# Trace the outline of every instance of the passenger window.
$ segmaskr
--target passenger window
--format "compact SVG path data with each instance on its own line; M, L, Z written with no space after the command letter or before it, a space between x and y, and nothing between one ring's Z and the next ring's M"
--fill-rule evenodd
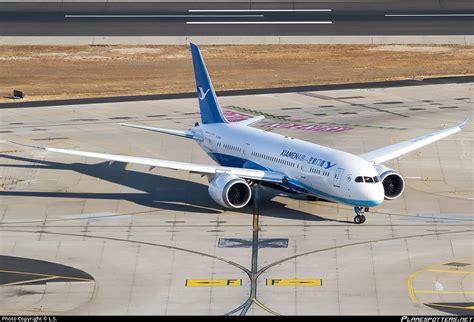
M363 180L361 176L359 176L355 178L355 182L359 183L362 182L363 182Z
M364 177L364 181L367 183L373 183L373 179L370 177Z
M379 182L379 180L377 176L376 176L374 177L373 178L374 182L377 183Z

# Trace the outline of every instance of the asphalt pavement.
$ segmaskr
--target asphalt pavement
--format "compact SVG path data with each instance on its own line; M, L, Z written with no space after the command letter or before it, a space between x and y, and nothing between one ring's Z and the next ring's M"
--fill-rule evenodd
M334 35L472 35L474 30L474 10L472 1L448 1L420 0L401 2L389 0L369 1L348 1L342 2L241 2L130 2L78 3L18 2L0 3L0 36L203 36L251 36Z

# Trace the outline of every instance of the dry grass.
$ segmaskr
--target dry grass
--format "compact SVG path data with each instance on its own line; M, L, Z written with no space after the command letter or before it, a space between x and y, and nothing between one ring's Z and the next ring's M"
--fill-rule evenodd
M451 75L474 75L474 46L454 46L347 45L243 45L239 46L201 46L202 52L217 90L260 88L341 83L420 78ZM0 101L8 102L13 89L25 90L29 100L37 100L168 93L189 92L195 89L191 55L188 46L0 46Z

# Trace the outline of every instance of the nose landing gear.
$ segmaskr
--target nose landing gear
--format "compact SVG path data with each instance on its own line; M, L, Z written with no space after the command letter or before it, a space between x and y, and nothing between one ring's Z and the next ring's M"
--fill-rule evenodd
M363 208L365 207L356 206L355 208L354 206L354 210L356 214L356 215L354 218L354 223L357 224L361 224L365 222L366 220L364 213L369 211L369 208L367 207Z

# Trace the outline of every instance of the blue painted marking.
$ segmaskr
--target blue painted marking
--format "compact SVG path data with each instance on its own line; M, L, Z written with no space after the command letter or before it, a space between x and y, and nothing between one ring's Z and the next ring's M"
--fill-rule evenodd
M357 200L344 198L337 196L332 195L316 189L305 184L299 181L289 178L287 179L295 185L299 185L305 188L309 191L326 198L330 200L334 201L351 205L368 207L375 206L376 206L382 203L375 200Z

